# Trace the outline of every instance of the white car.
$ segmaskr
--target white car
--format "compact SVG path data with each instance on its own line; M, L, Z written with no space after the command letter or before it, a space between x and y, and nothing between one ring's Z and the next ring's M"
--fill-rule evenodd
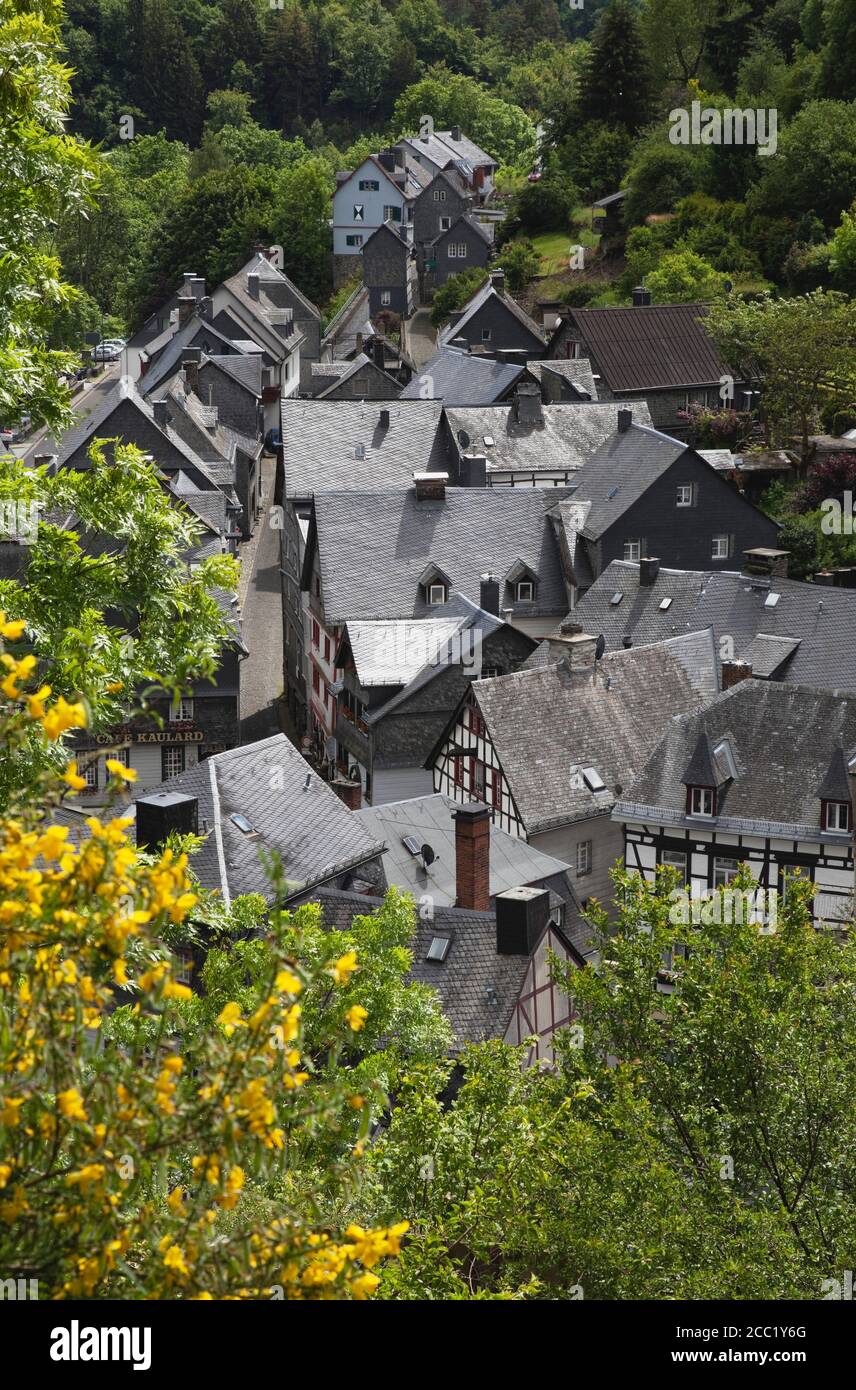
M126 344L124 340L115 339L113 340L105 340L94 347L92 355L94 361L111 361L119 358Z

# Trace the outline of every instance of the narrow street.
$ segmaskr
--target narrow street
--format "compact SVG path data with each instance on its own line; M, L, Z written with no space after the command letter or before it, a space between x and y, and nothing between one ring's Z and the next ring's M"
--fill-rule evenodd
M254 535L241 552L242 574L239 586L243 641L250 654L241 663L240 695L241 741L245 744L281 731L279 712L283 683L283 640L280 577L280 532L270 526L268 517L274 485L275 459L265 456L262 463L263 493L263 509Z

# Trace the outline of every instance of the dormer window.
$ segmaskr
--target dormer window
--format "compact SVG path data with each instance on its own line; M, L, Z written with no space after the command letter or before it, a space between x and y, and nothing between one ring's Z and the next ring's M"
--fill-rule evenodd
M713 817L715 813L716 793L714 788L693 786L688 788L689 814L694 816Z
M534 600L534 584L529 580L523 580L516 583L515 597L518 602L530 602Z
M446 604L448 595L445 584L441 583L433 583L428 586L428 603L433 606Z
M505 580L509 587L515 602L530 603L535 600L537 587L537 576L530 566L519 556L506 575Z
M852 826L851 803L847 802L827 800L823 802L824 815L823 820L823 828L828 831L836 833L850 833Z
M448 602L449 595L452 587L450 577L435 564L431 563L425 569L419 577L420 591L427 606L441 606Z

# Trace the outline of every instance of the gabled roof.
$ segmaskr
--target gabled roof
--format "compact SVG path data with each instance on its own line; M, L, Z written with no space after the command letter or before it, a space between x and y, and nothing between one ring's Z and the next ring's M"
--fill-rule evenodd
M419 201L422 197L430 192L433 193L434 185L440 182L446 182L457 195L464 198L471 197L471 191L458 170L453 165L442 169L438 169L421 190L415 201Z
M539 381L543 381L543 373L548 373L562 378L573 393L582 400L586 395L592 401L598 401L597 384L594 377L590 361L586 358L568 359L554 359L544 358L526 363L526 370Z
M482 241L488 246L493 246L493 228L479 222L477 218L469 213L461 213L448 228L442 231L428 244L433 247L450 238L460 227L462 223L473 230Z
M846 756L841 741L835 747L825 776L818 790L818 798L826 800L835 800L850 803L851 799L851 780Z
M420 585L429 565L445 574L451 586L474 602L479 601L481 575L487 571L503 577L518 558L522 558L539 578L535 601L519 605L509 596L508 606L532 616L564 613L568 600L557 544L547 513L557 503L556 490L448 488L442 501L418 500L412 487L409 491L318 493L315 500L304 565L304 584L308 584L317 545L325 617L328 624L363 619L424 617L433 615Z
M721 779L716 766L712 748L706 730L702 727L699 733L696 743L681 777L683 785L709 788L719 787Z
M389 245L402 255L402 259L409 260L414 245L408 238L408 228L406 224L396 223L387 220L374 229L365 240L361 251L361 255L369 245L378 238L394 239Z
M455 338L462 335L464 329L476 320L479 313L488 302L492 300L502 307L532 336L533 346L542 350L546 345L546 340L540 328L510 295L500 292L488 278L485 284L476 291L464 307L461 317L447 324L441 329L437 339L438 345L452 344Z
M314 399L322 400L338 392L363 369L368 367L370 374L378 376L389 391L389 400L398 397L400 392L400 383L379 367L364 353L360 353L350 362L319 364L312 364L313 375L323 379L324 376L333 377L316 395ZM334 369L325 373L324 368ZM374 395L371 399L380 399Z
M718 692L717 654L710 631L607 655L594 667L572 670L563 662L475 682L471 688L528 835L599 814L606 814L643 765L675 716L703 708ZM605 787L592 790L583 776L586 768L594 768Z
M634 423L624 432L615 431L604 441L578 473L576 479L575 500L591 502L583 533L586 538L596 540L618 520L679 457L690 451L687 445L651 428Z
M282 400L281 413L286 495L300 498L327 491L366 491L371 489L412 488L412 474L417 471L445 471L446 457L441 431L441 402L392 400L383 402L336 400L296 400L292 398ZM389 426L381 424L381 410L389 413Z
M508 395L525 370L523 364L504 363L487 357L448 347L442 347L426 362L401 393L400 399L441 399L447 407L488 405Z
M345 624L336 658L336 666L344 666L349 652L353 661L357 678L362 687L407 685L424 666L432 661L454 633L459 631L465 620L459 616L437 618L397 619L366 621L351 620Z
M193 869L205 889L218 890L227 904L236 895L257 892L272 902L273 890L259 858L261 852L279 854L288 884L288 898L375 859L382 849L325 782L321 780L284 734L211 756L160 786L139 791L138 796L151 797L161 792L180 793L198 798L199 828L208 827L204 844L193 860ZM236 814L246 818L254 829L246 834L231 818Z
M713 746L726 737L741 767L741 774L721 787L717 799L717 824L722 828L763 834L791 840L821 839L821 791L833 784L845 792L837 750L842 747L850 758L856 744L856 699L816 688L747 679L728 689L703 712L674 720L634 781L629 783L616 809L616 817L682 823L686 817L683 774L702 732ZM849 800L849 787L840 799Z
M800 645L800 638L779 637L760 632L740 653L740 661L752 666L753 675L759 678L776 678L781 669Z
M708 308L701 303L655 306L641 306L568 310L568 316L582 335L607 385L614 392L716 385L728 370L701 324Z
M595 453L616 431L619 405L614 402L555 403L540 405L540 422L533 424L520 423L513 403L480 407L446 406L446 421L461 453L469 449L486 455L488 471L582 470ZM635 422L648 426L651 419L646 401L635 401L623 407L631 410ZM461 430L468 438L468 444L461 443Z

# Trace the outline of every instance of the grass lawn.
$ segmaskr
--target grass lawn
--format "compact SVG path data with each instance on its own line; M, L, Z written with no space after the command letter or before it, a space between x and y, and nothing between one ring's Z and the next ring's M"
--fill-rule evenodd
M567 270L572 244L590 248L598 245L599 237L591 231L591 209L581 207L574 210L574 219L581 224L574 227L573 231L555 231L545 232L531 238L533 244L541 259L541 275L558 275Z

